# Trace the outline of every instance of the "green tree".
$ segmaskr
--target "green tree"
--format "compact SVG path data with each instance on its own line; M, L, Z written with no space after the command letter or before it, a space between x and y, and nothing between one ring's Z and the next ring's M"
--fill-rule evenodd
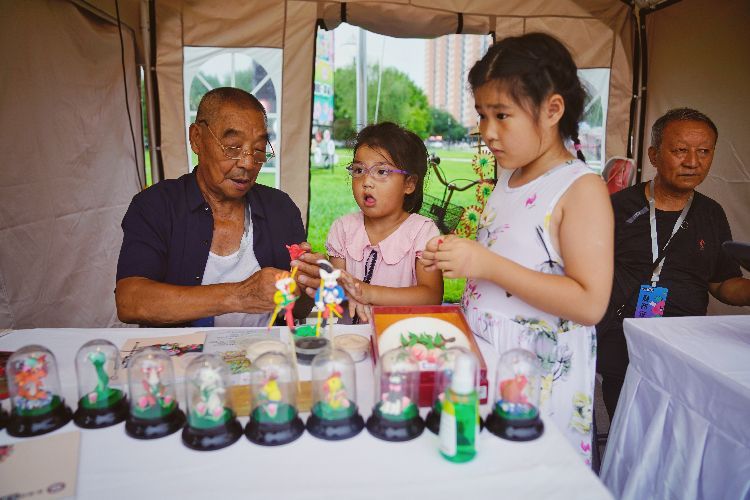
M208 91L219 87L232 86L231 75L227 73L220 78L213 74L199 73L202 78L194 78L191 83L190 94L190 106L191 110L196 110L201 99ZM255 87L255 69L253 67L235 72L235 76L234 87L250 91ZM209 89L203 81L203 80L211 86Z
M368 68L368 122L374 122L376 104L378 108L378 121L392 121L405 127L423 138L429 137L432 119L426 95L406 74L392 67L384 68L382 72L381 90L379 104L377 102L379 69L376 65ZM334 138L341 140L347 140L355 134L356 116L356 79L354 65L344 68L340 68L335 71L334 80L335 84L334 113Z
M600 96L596 96L596 100L591 105L590 100L590 96L587 100L586 105L590 107L584 113L583 121L587 123L592 127L603 126L603 111Z
M437 108L431 107L430 109L432 125L430 135L438 135L443 136L444 139L450 141L461 141L466 135L466 128L460 123L448 112Z
M356 113L356 79L354 65L349 67L336 69L334 75L334 115L333 134L335 139L346 141L352 138L356 133L355 123Z

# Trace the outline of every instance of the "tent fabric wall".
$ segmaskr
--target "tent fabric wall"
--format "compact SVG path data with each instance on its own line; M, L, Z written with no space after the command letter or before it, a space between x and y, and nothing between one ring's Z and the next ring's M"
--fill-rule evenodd
M750 126L750 35L745 24L750 17L750 2L715 2L711 0L684 0L647 16L647 31L649 51L649 66L648 97L644 146L650 145L650 130L655 120L670 108L692 107L708 115L717 125L719 135L714 160L709 175L698 190L722 204L730 223L734 240L750 242L750 143L747 139ZM750 308L731 307L712 299L708 312L726 314L750 314ZM643 180L654 178L655 171L649 163L644 147Z
M309 139L312 104L313 61L316 20L322 18L327 29L333 29L341 23L342 3L331 1L217 0L187 1L177 0L161 0L156 4L157 66L162 143L161 148L165 178L175 178L188 171L185 137L185 117L181 99L186 83L182 81L183 46L242 47L281 47L284 52L282 104L280 187L292 197L303 214L307 213L308 199ZM623 155L626 149L631 85L632 22L629 7L622 2L613 0L517 0L502 2L487 0L459 1L455 0L411 1L391 1L382 2L346 2L346 22L382 34L401 37L434 37L457 32L458 12L462 14L462 33L488 33L494 30L498 38L533 31L544 31L554 34L570 48L580 68L602 67L612 68L607 121L615 125L607 133L606 156Z
M139 92L136 75L133 33L125 27L123 32L128 88L137 152L134 148L126 112L118 28L65 1L43 0L24 2L1 0L0 5L0 68L0 147L4 159L0 179L0 328L65 327L106 327L117 323L114 301L115 268L121 240L120 222L132 196L140 189L136 167L143 172Z
M252 47L269 47L284 48L283 63L282 122L280 155L282 159L280 188L291 196L305 215L307 211L308 195L309 141L311 112L314 47L317 13L316 5L311 2L279 1L239 2L235 5L214 1L186 4L174 0L157 3L157 65L162 134L162 151L165 178L176 178L188 171L184 128L185 120L182 98L185 84L182 80L183 46ZM241 29L237 29L236 19L241 19ZM230 12L231 18L224 17Z

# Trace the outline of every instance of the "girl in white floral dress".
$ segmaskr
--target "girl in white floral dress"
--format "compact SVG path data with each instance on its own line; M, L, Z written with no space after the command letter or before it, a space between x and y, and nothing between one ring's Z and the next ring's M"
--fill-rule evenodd
M467 277L462 305L474 334L493 344L499 354L519 346L536 352L542 367L541 413L556 424L588 464L591 457L592 412L596 358L595 325L605 312L611 288L613 269L613 218L608 193L602 179L584 165L578 138L578 126L586 97L571 56L560 42L546 34L534 33L499 41L469 72L469 82L474 93L480 132L503 171L480 219L476 241L450 236L431 239L423 255L428 267L442 269L446 278ZM565 148L564 139L571 139L578 153L578 160Z

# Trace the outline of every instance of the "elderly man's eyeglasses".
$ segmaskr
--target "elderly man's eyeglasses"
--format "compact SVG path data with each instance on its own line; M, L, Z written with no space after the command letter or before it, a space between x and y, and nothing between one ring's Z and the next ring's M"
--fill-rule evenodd
M263 164L269 161L275 157L275 153L271 144L270 141L266 141L271 151L262 151L258 150L250 151L243 150L243 148L238 146L227 146L223 145L205 120L201 120L195 123L200 123L204 124L223 151L224 156L228 159L236 160L240 160L247 156L251 156L255 164Z
M350 175L354 178L359 178L369 174L373 178L377 180L386 180L391 173L398 173L406 175L410 175L410 172L400 169L395 168L386 163L377 163L367 167L364 163L354 162L349 165L346 168Z

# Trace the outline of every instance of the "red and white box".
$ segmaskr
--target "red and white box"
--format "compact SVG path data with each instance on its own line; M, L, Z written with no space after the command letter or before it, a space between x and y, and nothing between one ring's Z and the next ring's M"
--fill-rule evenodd
M388 330L391 326L401 321L400 325L408 325L412 328L405 328L404 333L408 330L417 333L439 333L449 338L457 345L463 346L471 350L477 357L479 365L479 381L477 389L481 405L486 403L488 398L488 388L487 367L485 361L473 335L459 306L455 305L445 305L441 306L376 306L372 307L373 315L373 331L371 339L372 347L373 364L377 366L381 353L381 342L385 342L395 348L394 329ZM419 406L428 407L433 405L434 387L436 376L436 370L423 367L431 364L424 362L420 370ZM443 328L450 331L431 332L437 324L438 329ZM440 320L451 324L436 323L435 320ZM463 334L463 338L458 337Z

